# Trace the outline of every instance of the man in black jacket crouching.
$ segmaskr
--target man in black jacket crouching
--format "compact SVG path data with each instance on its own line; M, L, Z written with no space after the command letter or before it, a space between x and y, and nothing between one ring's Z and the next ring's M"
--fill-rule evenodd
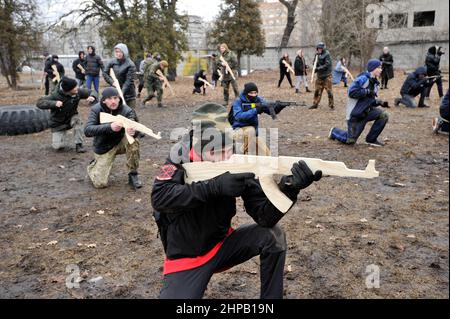
M92 107L85 129L85 133L86 137L94 137L94 146L95 158L87 168L89 176L95 188L103 188L107 187L109 177L116 155L121 154L126 154L127 158L127 167L129 171L129 184L135 189L141 188L142 184L139 180L137 171L139 166L140 152L140 147L138 139L132 144L129 143L125 136L125 130L120 122L100 124L100 113L103 112L115 115L121 115L136 122L136 114L133 109L123 104L118 92L115 88L110 87L103 91L101 102ZM135 137L139 133L129 127L126 131L130 136Z

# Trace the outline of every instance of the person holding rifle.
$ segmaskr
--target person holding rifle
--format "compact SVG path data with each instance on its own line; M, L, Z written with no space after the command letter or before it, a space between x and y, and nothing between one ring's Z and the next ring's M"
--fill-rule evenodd
M219 46L220 53L219 60L216 65L220 68L221 73L223 76L222 81L222 85L224 89L224 106L228 106L229 100L229 89L231 84L236 99L239 95L239 92L237 80L236 81L237 74L236 70L238 66L237 56L229 49L227 44L224 43Z
M316 48L316 57L315 70L317 77L315 84L314 102L310 109L317 109L321 100L322 94L326 88L328 94L329 104L330 109L334 109L334 101L332 79L332 60L331 56L324 43L320 42ZM313 74L313 81L315 74Z

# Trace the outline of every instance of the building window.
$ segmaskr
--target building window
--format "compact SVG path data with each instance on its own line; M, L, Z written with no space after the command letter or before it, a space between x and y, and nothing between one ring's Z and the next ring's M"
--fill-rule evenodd
M415 12L414 15L414 21L413 26L416 27L423 27L434 26L435 22L435 11L426 11L422 12Z
M406 13L393 13L395 14L390 14L388 17L388 28L393 29L403 28L407 28L408 24L408 14Z

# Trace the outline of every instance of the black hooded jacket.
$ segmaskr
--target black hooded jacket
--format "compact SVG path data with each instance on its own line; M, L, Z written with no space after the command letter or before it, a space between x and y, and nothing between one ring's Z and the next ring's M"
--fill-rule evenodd
M111 123L100 124L100 113L103 112L115 115L121 115L136 122L136 115L133 109L123 104L121 99L118 109L114 111L110 109L102 102L97 104L92 107L86 124L84 132L86 137L94 137L94 152L99 155L107 153L121 142L125 135L125 128L118 132L114 132L111 127Z
M84 59L81 59L81 56L82 52L79 52L78 56L80 57L74 61L72 65L72 68L75 73L76 79L78 79L84 81L85 79L85 74L83 74L81 69L77 66L79 65L86 70L87 66L86 55Z
M44 70L47 74L47 77L52 80L53 79L55 78L54 70L53 70L52 66L55 65L60 76L61 79L65 74L65 70L62 64L55 60L54 56L46 61Z
M437 54L437 50L435 46L434 46L430 48L429 49L426 57L425 64L427 68L427 75L430 76L434 76L439 75L440 72L439 72L441 57Z

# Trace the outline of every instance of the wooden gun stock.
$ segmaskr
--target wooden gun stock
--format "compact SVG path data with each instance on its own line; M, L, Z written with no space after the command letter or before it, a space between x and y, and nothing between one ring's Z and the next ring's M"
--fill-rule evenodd
M223 57L222 55L220 58L220 60L225 67L226 71L226 73L232 74L231 75L234 81L235 79L236 81L236 78L233 71L232 70L229 65Z
M213 90L214 88L209 82L204 79L200 78L197 79L202 82L206 85L212 88Z
M234 155L227 161L214 163L210 162L199 162L182 164L186 172L185 182L189 183L209 180L227 172L234 174L243 173L254 173L259 180L262 188L265 194L272 204L281 212L285 213L292 207L293 203L286 195L279 190L278 186L274 180L272 175L292 175L291 170L292 166L301 160L305 161L313 173L321 169L324 176L350 177L371 179L379 177L379 173L375 168L375 160L370 160L366 170L360 170L348 169L344 163L338 162L325 161L320 159L295 157L273 157L242 155Z
M116 116L107 113L101 112L100 115L100 122L101 124L117 122L122 124L125 129L130 128L145 134L158 140L162 139L161 138L161 133L156 134L149 128L137 122L131 120L121 115ZM126 133L126 136L129 143L132 144L136 141L134 138Z
M77 65L77 66L81 71L84 75L86 72L82 65L80 64Z
M167 78L159 69L158 71L157 69L156 74L159 76L163 79L164 85L165 87L169 88L169 89L171 92L172 96L175 96L175 94L172 87L169 82Z
M342 68L345 72L347 75L348 76L350 77L352 81L354 81L354 77L353 76L347 68L342 66Z
M52 80L53 82L58 83L60 82L61 78L59 71L58 73L57 67L56 65L52 65L51 67L53 70L53 72L55 76Z
M311 83L311 84L314 83L314 79L316 71L318 60L318 55L316 55L316 57L313 68L312 72Z
M291 72L295 77L295 72L294 70L289 63L286 62L288 61L283 60L283 64L285 65L289 72Z
M113 69L112 67L109 72L110 76L111 77L113 81L113 85L117 90L119 93L119 95L125 105L126 103L121 87L119 82L117 78Z

